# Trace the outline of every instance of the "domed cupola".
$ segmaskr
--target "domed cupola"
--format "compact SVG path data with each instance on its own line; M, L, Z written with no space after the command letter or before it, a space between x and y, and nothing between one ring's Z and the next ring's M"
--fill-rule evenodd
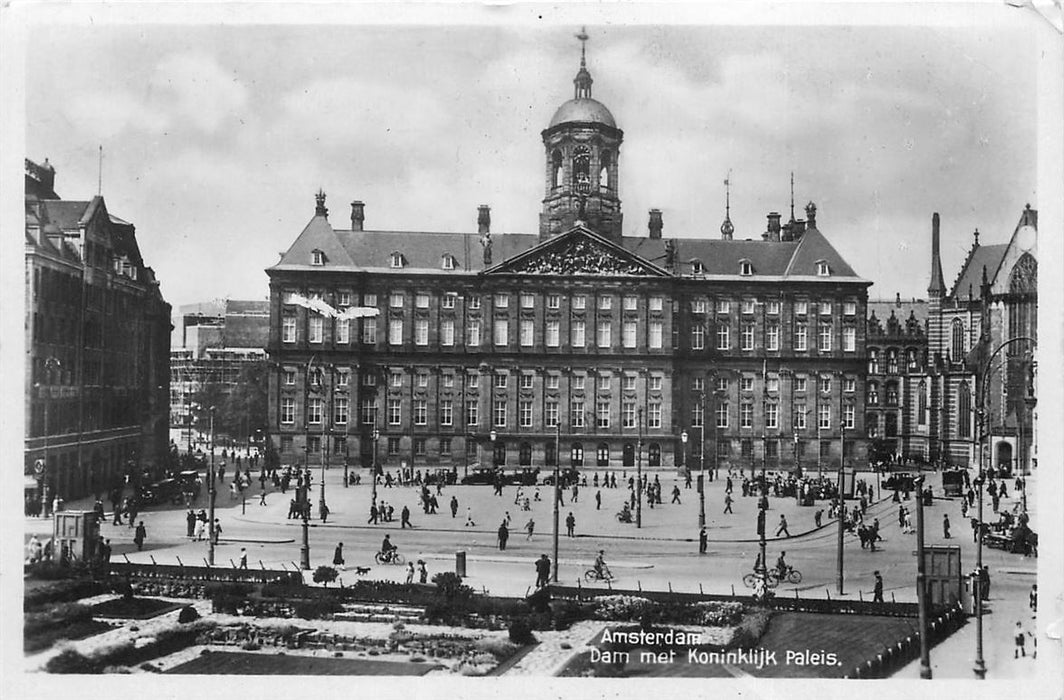
M568 230L578 222L608 238L620 240L622 219L618 191L618 171L619 149L624 136L608 108L592 96L593 79L586 65L586 33L583 29L576 36L582 42L580 67L574 79L574 98L562 104L555 113L547 129L541 132L546 152L546 194L540 219L540 237L546 238Z

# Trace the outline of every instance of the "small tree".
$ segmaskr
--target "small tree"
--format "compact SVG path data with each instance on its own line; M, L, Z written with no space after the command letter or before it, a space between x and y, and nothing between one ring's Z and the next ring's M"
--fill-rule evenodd
M338 573L336 569L329 566L324 565L317 567L313 575L313 581L316 583L322 583L326 588L329 583L334 581L338 578Z

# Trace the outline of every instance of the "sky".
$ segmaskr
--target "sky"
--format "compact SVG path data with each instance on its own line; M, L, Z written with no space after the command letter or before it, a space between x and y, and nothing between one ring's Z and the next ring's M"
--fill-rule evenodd
M291 24L147 23L49 23L30 33L26 69L26 157L56 167L56 191L65 199L88 199L97 192L99 147L103 146L102 189L110 213L135 224L141 252L160 280L163 295L174 307L218 298L259 299L268 296L267 269L293 241L314 213L314 192L323 188L334 226L347 229L352 199L366 202L366 229L475 232L478 204L492 206L492 232L536 233L545 184L544 150L540 135L557 107L571 97L581 48L574 36L586 21L594 97L609 107L624 135L619 162L624 235L646 235L648 208L662 209L665 237L719 237L729 172L735 238L760 238L769 210L789 215L789 175L794 172L796 215L803 219L805 202L816 201L818 227L861 276L873 282L870 298L927 297L932 212L941 213L944 277L951 284L978 228L982 243L1007 242L1026 202L1037 208L1037 47L1031 22L1001 6L990 24L846 24L838 25L669 23L667 13L630 19L601 6L584 18L578 11L532 24L503 11L445 27L400 22Z

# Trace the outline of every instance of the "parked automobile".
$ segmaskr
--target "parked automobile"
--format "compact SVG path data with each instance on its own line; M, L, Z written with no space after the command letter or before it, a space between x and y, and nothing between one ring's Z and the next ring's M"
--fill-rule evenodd
M182 484L176 479L164 479L159 481L148 484L141 489L140 498L140 504L147 505L179 504L183 502Z
M177 479L180 485L181 493L187 495L191 501L198 498L202 488L203 482L197 470L187 470L179 473Z
M579 472L576 468L569 467L560 470L559 477L559 483L562 488L568 487L578 482L580 477ZM554 473L552 469L542 480L542 485L554 485Z
M489 485L494 484L498 473L498 469L491 467L476 467L468 475L463 477L460 483L466 485Z
M524 468L505 476L507 483L519 485L529 486L537 484L540 470L537 468Z
M904 491L911 491L915 490L915 477L912 473L904 472L891 473L882 483L882 488L886 489Z

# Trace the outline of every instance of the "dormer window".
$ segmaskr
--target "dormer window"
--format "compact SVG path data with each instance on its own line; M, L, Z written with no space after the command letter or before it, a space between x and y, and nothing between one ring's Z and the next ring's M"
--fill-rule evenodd
M830 269L828 264L826 260L817 260L816 263L816 272L817 276L830 276Z
M325 261L325 256L324 252L318 249L316 249L311 252L311 259L312 265L320 266L324 265Z
M751 261L747 259L742 259L739 264L740 270L740 275L745 276L753 276L753 267Z
M692 273L696 275L700 275L704 274L705 270L703 263L699 260L692 260L691 263L692 269Z
M442 257L442 269L447 270L454 270L456 266L456 262L454 256L449 253L445 253Z
M399 252L393 252L390 256L390 267L394 269L400 269L404 267L404 260L403 255Z

